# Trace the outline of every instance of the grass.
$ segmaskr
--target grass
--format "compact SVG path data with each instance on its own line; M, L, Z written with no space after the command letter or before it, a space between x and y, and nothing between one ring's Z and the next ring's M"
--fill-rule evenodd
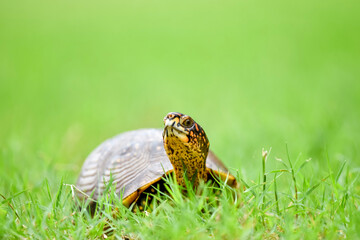
M296 3L279 0L271 1L208 1L186 2L136 1L126 2L109 0L101 3L93 1L59 2L36 0L31 2L4 1L0 3L0 238L71 239L130 236L147 239L158 238L251 238L358 239L360 220L359 210L360 92L360 28L359 1L328 1L324 3L307 0ZM162 128L162 118L171 110L190 114L206 130L212 149L231 170L245 189L232 190L224 186L217 201L207 184L202 194L183 197L177 193L177 187L170 180L169 187L174 191L173 198L163 197L159 206L150 214L134 214L119 204L119 199L112 194L100 200L103 210L92 218L84 211L78 209L73 194L73 187L85 157L104 140L121 132L148 127ZM115 219L113 204L119 213Z
M56 194L51 194L46 178L42 187L44 193L38 198L28 191L10 196L2 201L2 217L7 219L0 229L4 238L31 238L40 239L49 238L64 239L68 238L83 239L95 239L100 238L121 239L125 238L138 239L148 239L155 236L159 239L185 239L203 238L208 239L259 239L297 239L301 238L312 239L343 239L347 238L354 239L359 237L357 222L359 218L358 207L360 201L357 184L359 173L354 174L345 162L336 172L329 172L327 176L321 176L319 182L304 176L305 165L311 165L310 161L299 159L293 166L289 160L276 159L283 164L285 168L263 173L264 177L271 177L272 181L245 182L238 173L239 189L234 189L221 182L219 187L215 187L210 184L202 184L200 194L195 192L190 188L186 197L171 176L164 179L168 186L168 194L157 193L153 195L159 201L150 212L135 213L130 209L123 206L119 198L114 191L114 187L109 185L107 193L98 202L99 207L93 218L86 210L87 203L79 203L74 195L75 186L60 181ZM279 187L279 181L287 182ZM221 191L220 195L216 195L215 191ZM263 159L270 157L264 154Z

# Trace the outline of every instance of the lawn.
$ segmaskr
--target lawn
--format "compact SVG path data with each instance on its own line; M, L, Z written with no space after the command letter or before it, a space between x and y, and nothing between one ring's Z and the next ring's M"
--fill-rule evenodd
M318 2L307 0L299 2L269 1L158 1L17 1L0 1L0 239L99 239L104 238L157 239L263 239L360 239L360 209L360 29L359 0ZM84 209L80 210L73 195L74 185L86 156L104 140L124 131L143 128L163 128L163 116L172 111L189 114L205 129L213 150L237 178L242 188L232 189L220 183L221 197L215 196L210 185L202 185L203 193L183 196L171 179L167 179L172 197L162 196L158 207L152 212L136 214L122 206L110 187L108 196L98 200L102 210L91 217Z

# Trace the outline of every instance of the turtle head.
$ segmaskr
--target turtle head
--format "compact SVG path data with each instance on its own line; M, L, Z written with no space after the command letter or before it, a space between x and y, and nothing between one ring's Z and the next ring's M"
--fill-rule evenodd
M166 115L164 119L164 125L165 125L163 134L164 148L174 168L176 177L179 184L184 186L185 184L183 178L185 172L188 178L188 179L194 182L194 186L198 184L200 179L206 180L206 160L209 149L209 141L202 127L193 120L190 116L175 112L171 112Z

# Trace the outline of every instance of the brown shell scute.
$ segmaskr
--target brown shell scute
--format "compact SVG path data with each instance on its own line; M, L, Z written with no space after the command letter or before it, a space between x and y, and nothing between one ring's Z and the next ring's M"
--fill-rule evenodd
M164 175L164 171L167 172L173 169L169 159L165 152L162 136L162 130L158 129L143 129L123 133L105 141L92 152L85 161L76 185L79 190L85 193L78 192L78 197L82 200L93 193L92 199L97 199L103 192L110 179L112 175L113 184L116 184L116 191L119 196L122 194L123 198L127 197L138 189L158 179ZM210 150L205 167L227 173L228 172L224 165L214 155Z

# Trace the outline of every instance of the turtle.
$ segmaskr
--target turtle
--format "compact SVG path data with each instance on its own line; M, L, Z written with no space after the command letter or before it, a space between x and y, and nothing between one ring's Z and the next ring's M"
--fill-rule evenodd
M231 186L236 187L237 183L235 178L213 152L209 148L210 143L205 132L202 127L189 116L178 112L170 112L164 118L164 129L142 129L125 132L118 135L105 141L89 154L83 165L76 184L77 195L80 200L86 200L90 195L92 200L97 200L103 193L110 181L115 185L116 193L122 200L123 205L128 207L133 203L138 201L142 193L156 184L162 183L163 176L173 173L177 183L181 186L186 186L185 177L191 180L192 186L196 188L201 181L217 178L221 179Z

